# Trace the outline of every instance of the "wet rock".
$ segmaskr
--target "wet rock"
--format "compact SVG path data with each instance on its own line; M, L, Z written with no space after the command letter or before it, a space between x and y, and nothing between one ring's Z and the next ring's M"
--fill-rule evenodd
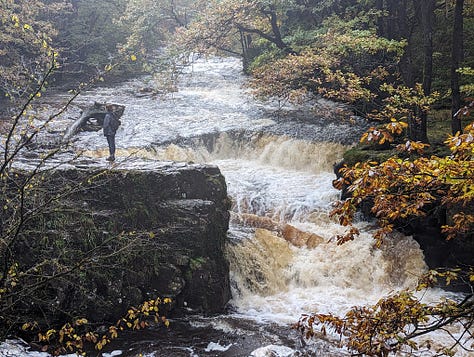
M263 216L259 216L255 214L245 213L233 214L232 220L237 223L256 228L262 228L271 231L279 232L281 230L280 223L275 221L268 217Z
M116 321L131 306L136 306L145 300L157 297L170 297L173 301L171 315L193 312L212 313L222 312L230 298L229 267L224 255L229 218L229 203L225 181L218 168L213 166L168 164L142 170L110 170L80 169L57 170L48 181L48 186L65 187L69 185L75 189L55 203L55 208L34 219L28 229L29 239L15 246L22 267L34 266L47 255L50 262L43 267L43 273L54 273L60 266L77 264L81 267L59 279L52 279L45 289L32 298L26 297L21 306L21 313L40 320L45 317L50 321L64 321L68 315L85 316L92 322Z
M282 234L283 238L292 244L297 247L301 247L305 246L311 249L315 247L324 242L324 238L316 234L303 231L289 224L285 224L282 230Z
M442 226L450 222L451 218L457 212L459 207L455 207L449 210L439 207L430 210L428 214L424 217L419 217L410 219L403 222L398 222L399 228L406 234L413 235L413 237L419 244L425 256L425 261L430 269L455 268L462 268L474 266L474 247L473 232L469 232L464 235L448 241L442 231ZM459 279L445 286L448 290L471 292L473 285L468 276L464 276L462 271ZM443 282L439 281L440 285L443 286ZM466 206L462 209L466 212Z
M233 215L232 220L237 223L242 224L259 229L272 232L281 237L288 242L297 247L302 247L304 246L310 249L314 248L325 241L324 238L316 234L303 231L290 224L282 224L273 220L268 217L264 217L252 214L244 213Z

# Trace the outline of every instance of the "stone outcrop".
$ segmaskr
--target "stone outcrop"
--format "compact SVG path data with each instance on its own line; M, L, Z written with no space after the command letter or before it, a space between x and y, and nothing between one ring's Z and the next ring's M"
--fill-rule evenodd
M16 255L22 257L21 266L39 264L38 259L46 254L51 258L42 268L44 273L50 273L64 266L77 264L77 269L63 278L53 279L33 301L27 301L18 309L22 313L37 318L45 312L48 319L61 321L70 316L87 316L90 321L115 321L131 306L138 306L142 301L156 297L169 297L173 300L171 310L162 313L175 314L194 312L211 313L222 312L230 298L229 269L224 254L229 218L229 202L224 178L216 166L169 164L152 164L145 170L119 170L72 169L55 171L47 185L67 188L69 193L55 203L54 208L36 217L28 230L31 238L16 246Z
M419 244L424 253L426 263L430 269L449 268L464 268L474 266L474 235L472 232L462 237L458 237L451 240L447 240L441 229L443 225L447 224L455 212L439 207L433 209L424 217L413 218L404 222L398 222L398 228L406 234L411 235ZM462 278L451 283L447 288L454 290L471 291L472 287L472 281L469 285L469 277L460 277Z

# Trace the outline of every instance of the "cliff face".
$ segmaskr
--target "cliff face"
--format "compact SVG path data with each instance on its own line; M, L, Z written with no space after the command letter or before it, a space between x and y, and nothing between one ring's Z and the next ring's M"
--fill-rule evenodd
M43 274L54 274L68 266L75 267L73 271L51 280L32 302L28 297L15 308L22 314L36 316L45 313L48 319L64 319L66 315L85 316L92 321L115 321L131 306L136 306L145 300L157 297L171 297L173 313L194 311L208 313L221 312L230 298L229 269L224 254L229 217L229 204L225 181L217 167L196 165L168 164L140 170L114 170L72 169L56 171L47 185L69 187L68 194L56 200L53 208L37 216L28 227L29 239L20 241L15 248L15 255L20 257L20 267L40 265ZM45 255L49 256L46 263L40 263Z

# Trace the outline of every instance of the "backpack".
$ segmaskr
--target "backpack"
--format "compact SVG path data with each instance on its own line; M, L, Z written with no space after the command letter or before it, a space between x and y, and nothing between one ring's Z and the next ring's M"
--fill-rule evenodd
M121 121L116 117L115 113L111 112L111 117L110 126L114 132L117 131L117 130L121 124Z

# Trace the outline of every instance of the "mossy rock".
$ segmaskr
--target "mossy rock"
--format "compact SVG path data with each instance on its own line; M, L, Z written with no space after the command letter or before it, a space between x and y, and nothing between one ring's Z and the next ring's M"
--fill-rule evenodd
M396 153L395 149L387 150L378 150L370 149L366 146L361 146L361 145L352 148L345 152L343 157L345 165L352 166L359 162L373 161L377 162L381 162L386 160L391 157L393 157Z
M450 111L448 114L448 110L439 110L432 112L428 120L428 138L430 142L430 146L425 152L425 156L431 156L433 155L443 157L450 155L450 149L444 144L451 132ZM344 153L344 163L349 166L353 166L358 162L364 162L369 161L382 162L393 156L400 156L400 153L394 148L395 144L382 147L373 145L359 144ZM404 140L399 141L403 142Z

